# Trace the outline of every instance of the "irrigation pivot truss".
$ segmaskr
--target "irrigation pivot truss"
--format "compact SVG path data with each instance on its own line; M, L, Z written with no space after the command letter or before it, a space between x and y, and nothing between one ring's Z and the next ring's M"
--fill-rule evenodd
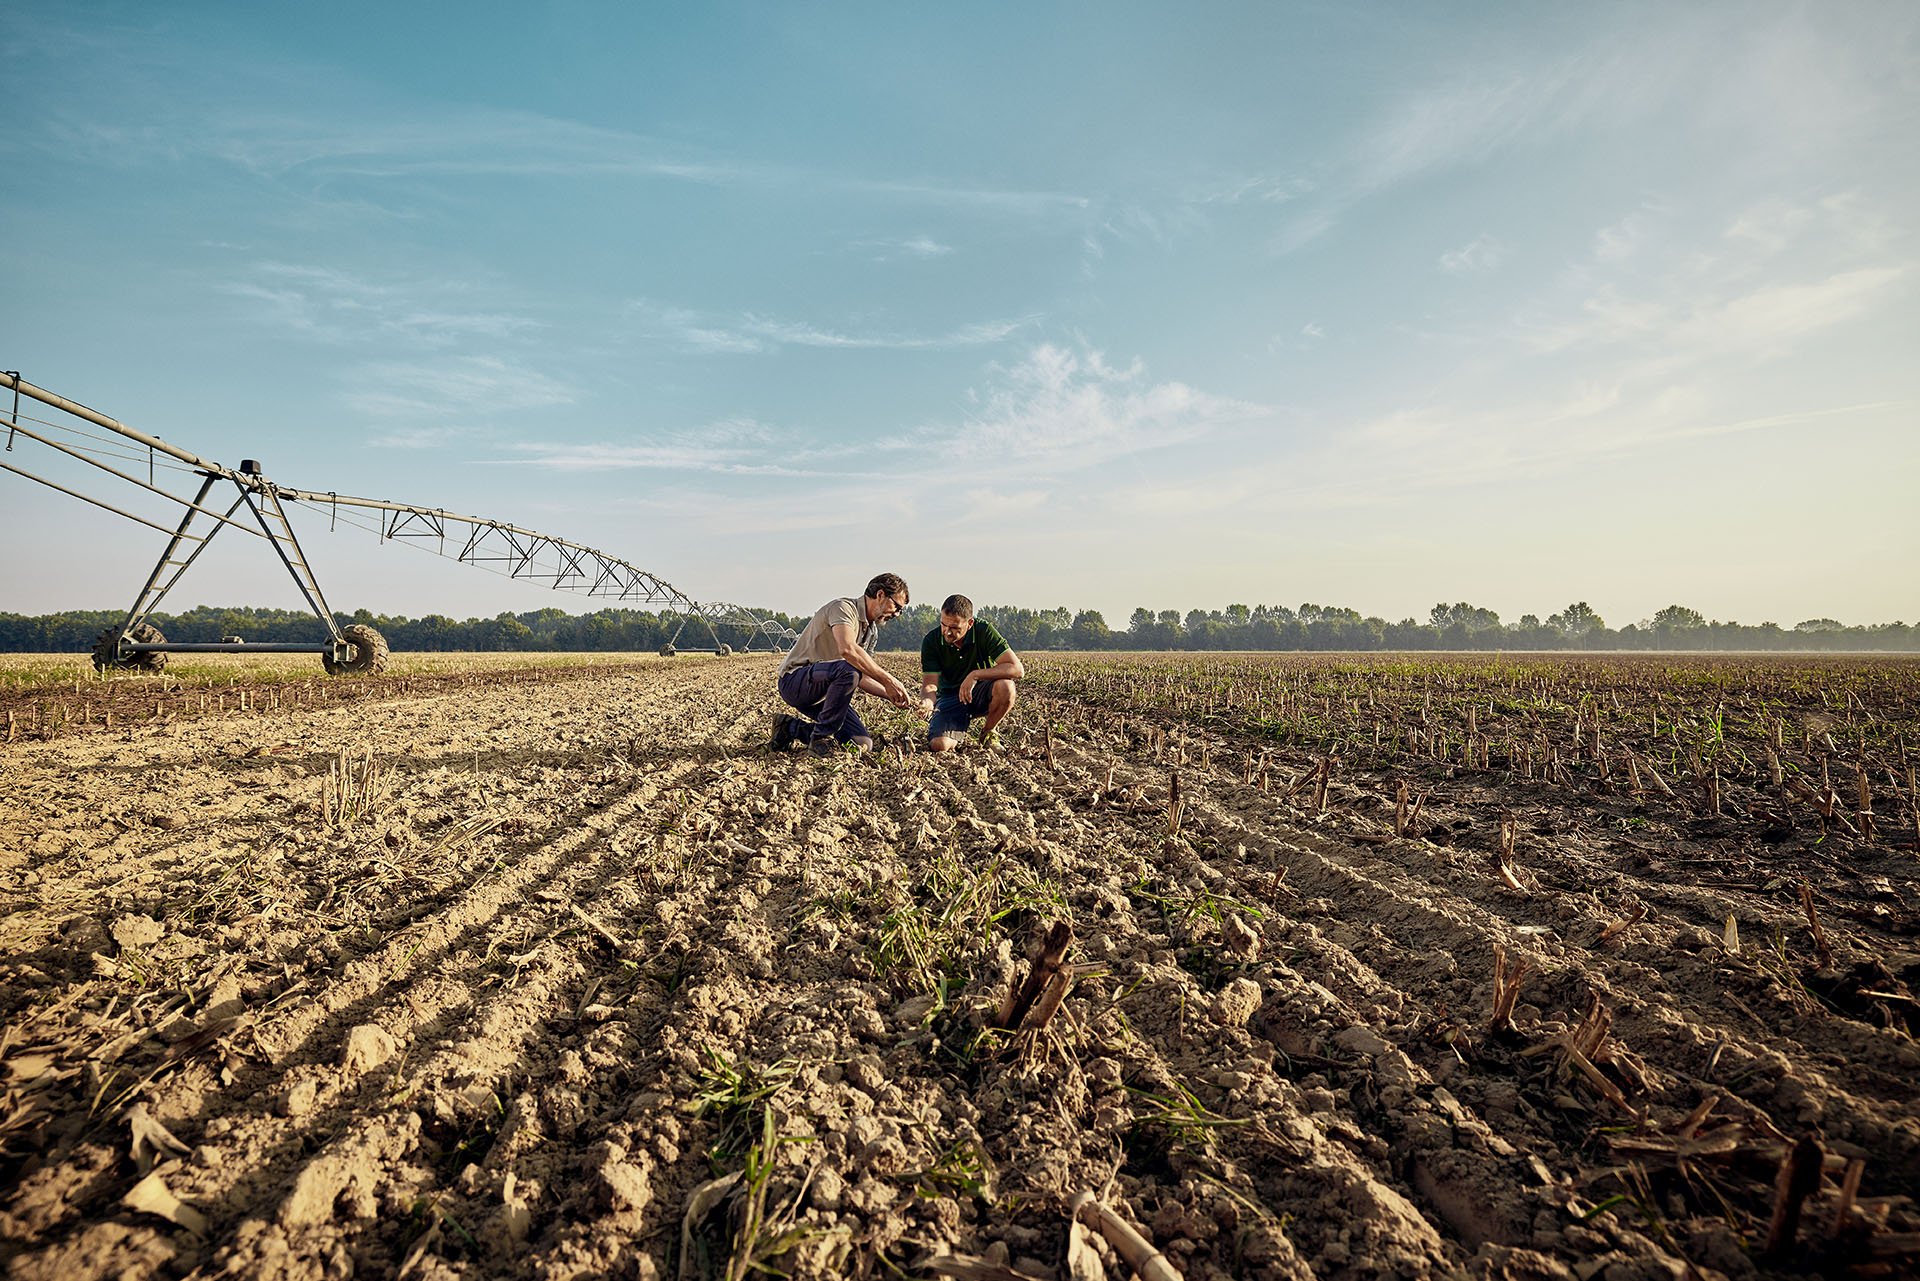
M159 670L173 652L314 652L330 673L379 671L385 664L387 644L375 629L358 623L342 627L331 611L288 518L289 508L305 508L336 526L343 521L456 560L559 590L624 604L664 606L679 617L679 626L662 652L671 656L689 623L705 631L713 653L730 653L719 629L745 635L743 649L765 640L771 650L792 644L797 635L778 620L732 603L695 601L655 574L591 547L503 522L431 508L279 486L263 475L257 462L245 459L237 470L222 466L25 381L15 371L0 372L0 393L12 391L5 452L25 438L184 507L178 526L171 529L6 461L1 468L168 535L167 545L123 622L103 633L93 655L96 666ZM148 620L213 537L226 527L268 541L327 633L314 643L168 642ZM199 477L198 491L190 501L160 486L158 472L163 467ZM64 418L40 418L21 414L22 395L58 410ZM107 463L104 458L147 465L147 480ZM217 491L224 500L226 482L236 493L224 512L208 504ZM73 426L73 419L114 434L106 438Z

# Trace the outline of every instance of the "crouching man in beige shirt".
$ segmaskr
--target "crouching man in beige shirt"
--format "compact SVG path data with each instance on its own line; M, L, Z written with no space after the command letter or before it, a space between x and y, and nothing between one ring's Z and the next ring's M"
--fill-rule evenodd
M874 740L852 706L856 689L880 697L903 709L912 703L904 684L882 668L868 652L880 624L897 616L911 601L906 583L897 574L879 573L869 582L863 597L831 599L814 614L776 674L779 696L801 714L776 716L771 747L779 752L798 742L817 756L830 756L850 742L861 752L872 748Z

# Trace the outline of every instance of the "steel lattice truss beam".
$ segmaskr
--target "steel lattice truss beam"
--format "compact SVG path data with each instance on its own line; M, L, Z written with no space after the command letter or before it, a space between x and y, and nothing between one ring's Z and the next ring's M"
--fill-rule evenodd
M377 511L382 539L426 545L439 554L552 588L628 605L663 606L688 621L701 623L719 648L718 627L741 629L776 646L793 643L797 634L781 622L730 602L698 602L655 574L592 547L495 520L445 510L279 486L261 476L251 463L238 470L226 468L22 380L17 373L0 372L0 391L13 391L14 407L8 425L8 450L23 436L186 507L188 522L201 515L214 520L213 532L228 526L258 535L262 533L204 506L208 486L219 479L231 482L249 499L257 496L270 505L295 504L336 516L341 508ZM22 394L114 433L154 453L164 454L197 469L207 480L198 497L190 501L41 434L24 424L17 405ZM213 534L188 535L186 522L176 532L5 462L0 468L175 536L175 541L202 542ZM269 527L265 536L274 541L277 532Z
M771 639L792 642L796 634L780 622L730 602L695 602L667 581L620 558L565 539L492 520L447 511L333 494L280 488L281 499L319 509L346 507L379 511L383 539L436 545L429 549L465 563L494 566L512 577L539 582L550 588L632 605L661 605L713 627L742 628Z

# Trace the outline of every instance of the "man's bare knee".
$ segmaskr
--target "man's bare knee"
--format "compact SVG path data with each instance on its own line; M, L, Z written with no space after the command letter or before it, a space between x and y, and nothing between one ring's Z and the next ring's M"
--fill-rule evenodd
M954 750L955 740L945 735L929 738L927 747L930 752L940 753Z
M1014 704L1017 694L1014 681L1003 680L994 682L990 707L1003 712Z

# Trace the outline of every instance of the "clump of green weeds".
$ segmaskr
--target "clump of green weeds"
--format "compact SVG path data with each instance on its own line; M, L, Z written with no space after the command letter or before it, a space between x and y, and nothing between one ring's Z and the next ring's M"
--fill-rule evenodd
M714 1118L717 1136L708 1153L710 1160L723 1161L743 1151L750 1144L756 1125L756 1111L771 1115L770 1102L791 1083L800 1066L797 1060L785 1059L763 1068L745 1058L730 1060L713 1048L705 1047L710 1065L699 1075L689 1109L694 1119Z
M913 987L942 998L954 980L963 980L966 963L991 947L995 928L1005 922L1011 927L1021 915L1061 909L1064 900L1058 888L1020 861L1002 857L976 872L951 847L937 856L907 892L906 901L885 916L871 954L877 973L901 972Z
M911 1175L915 1195L929 1199L963 1193L984 1203L991 1203L994 1199L992 1166L985 1154L972 1140L961 1139L947 1148L926 1168Z

